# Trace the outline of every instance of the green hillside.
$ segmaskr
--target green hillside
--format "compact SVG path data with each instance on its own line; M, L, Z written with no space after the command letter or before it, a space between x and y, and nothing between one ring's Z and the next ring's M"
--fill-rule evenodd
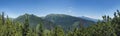
M28 15L29 17L29 22L31 27L33 28L38 24L42 22L45 27L45 28L49 28L49 29L55 26L56 25L63 26L61 27L65 29L63 30L67 30L68 28L76 26L79 27L79 24L83 24L84 27L85 25L85 27L95 23L95 22L88 20L76 17L68 15L62 14L50 14L44 17L39 17L32 14L25 14L23 15L22 15L16 18L15 21L20 21L18 22L24 23L25 21L24 22L25 18L25 15ZM76 23L76 22L80 22L81 23Z
M56 25L60 25L64 28L68 28L74 26L75 23L76 25L76 26L80 26L78 25L77 24L83 24L83 26L86 26L84 27L89 26L92 24L95 24L95 22L91 20L92 21L85 19L84 19L77 17L72 16L63 14L50 14L46 16L45 17L44 19L52 22L58 24ZM80 22L78 23L75 22Z
M31 14L26 14L22 15L14 19L14 21L17 21L22 23L26 22L24 21L25 19L25 15L28 15L29 22L31 27L34 28L35 28L35 26L41 23L46 27L44 28L48 28L49 29L55 26L54 23L53 23L49 21L47 21L35 15Z

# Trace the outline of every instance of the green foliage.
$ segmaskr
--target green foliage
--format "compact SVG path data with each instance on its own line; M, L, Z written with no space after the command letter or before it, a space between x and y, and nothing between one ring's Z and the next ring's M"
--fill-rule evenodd
M54 30L53 31L53 36L65 36L64 33L63 29L59 26L56 26Z
M76 24L73 26L75 27L69 30L65 31L62 26L57 26L52 28L54 29L50 29L44 28L44 23L46 22L40 21L38 22L41 23L37 25L36 28L31 28L30 25L29 20L30 22L29 17L26 13L25 17L26 16L24 20L24 23L23 23L16 21L11 20L7 15L7 18L3 18L5 17L3 12L1 17L0 15L0 27L1 25L0 30L0 36L120 36L120 13L118 9L117 12L114 13L114 17L113 18L109 18L111 17L105 15L104 17L103 15L103 20L101 21L99 21L95 24L88 27L84 27L82 23L79 23L79 21L77 21L73 24ZM61 15L60 15L58 16L65 17ZM79 26L80 27L77 26L78 24Z
M43 36L43 25L42 24L38 24L36 28L36 32L38 36Z

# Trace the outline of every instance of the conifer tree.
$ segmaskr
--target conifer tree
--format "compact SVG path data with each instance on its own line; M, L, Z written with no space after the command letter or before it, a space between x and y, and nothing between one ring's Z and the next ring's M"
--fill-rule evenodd
M4 13L3 11L2 14L2 24L5 24Z
M65 36L63 29L59 26L56 26L53 32L54 32L54 36Z
M23 36L26 36L29 30L29 18L27 14L24 16L26 16L25 21L23 27Z
M38 36L44 36L43 33L43 26L41 22L40 24L38 24L36 28L36 32Z

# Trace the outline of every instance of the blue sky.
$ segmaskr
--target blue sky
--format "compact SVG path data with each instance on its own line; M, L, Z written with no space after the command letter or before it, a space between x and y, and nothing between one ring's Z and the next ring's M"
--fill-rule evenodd
M48 14L65 14L79 17L82 16L84 16L97 19L101 19L101 16L106 15L110 15L112 17L113 14L117 9L120 10L120 0L0 0L0 12L3 12L1 11L5 12L5 14L10 16L11 17L15 18L19 16L19 15L23 15L25 13L34 14L38 16L44 16Z

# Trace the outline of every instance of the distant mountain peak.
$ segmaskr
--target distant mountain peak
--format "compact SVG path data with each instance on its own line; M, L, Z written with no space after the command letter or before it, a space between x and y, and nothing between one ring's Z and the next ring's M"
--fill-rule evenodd
M84 16L81 16L80 18L93 21L96 22L99 20L97 19L96 19Z
M49 14L46 16L67 16L69 15L63 14Z

